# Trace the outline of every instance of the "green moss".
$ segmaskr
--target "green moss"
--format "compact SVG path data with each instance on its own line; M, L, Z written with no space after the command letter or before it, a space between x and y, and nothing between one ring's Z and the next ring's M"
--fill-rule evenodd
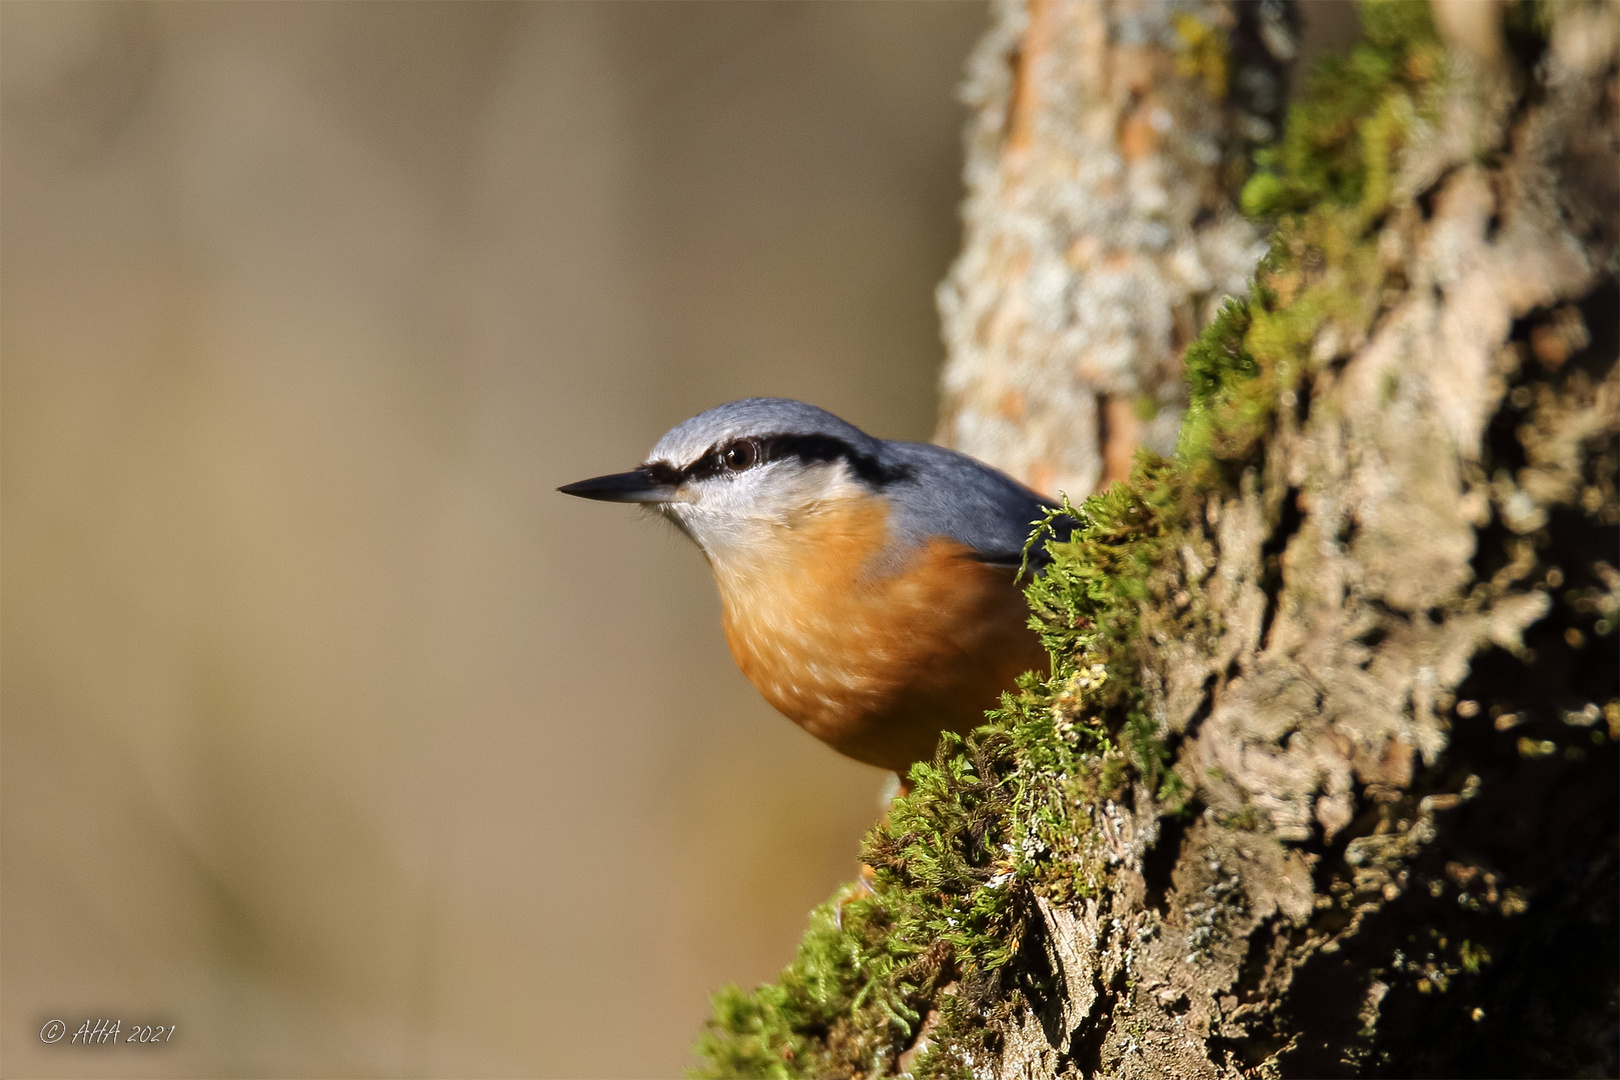
M1206 461L1221 457L1241 457L1254 434L1262 430L1272 407L1255 382L1261 370L1245 339L1253 325L1251 302L1229 297L1209 327L1189 347L1184 357L1189 385L1189 408L1181 430L1178 449L1183 459ZM1242 431L1236 451L1228 445L1234 432Z
M1185 77L1200 79L1207 98L1220 102L1226 97L1230 73L1230 47L1226 30L1206 22L1189 12L1180 12L1172 16L1172 23L1177 35L1177 72Z
M862 855L876 871L870 896L817 909L796 957L775 984L716 994L714 1016L697 1050L710 1062L698 1076L852 1076L891 1073L933 1009L930 1050L912 1065L917 1076L966 1076L969 1049L1013 991L1002 979L1026 940L1037 894L1061 903L1108 889L1117 859L1097 822L1111 800L1127 806L1133 792L1148 791L1159 813L1180 813L1190 796L1140 684L1149 642L1213 634L1219 622L1182 566L1182 548L1207 549L1202 524L1205 500L1234 490L1293 395L1308 393L1311 372L1370 328L1385 286L1374 229L1389 206L1395 159L1431 103L1442 60L1424 3L1387 0L1362 6L1366 40L1346 58L1325 63L1291 111L1285 136L1263 159L1243 195L1246 210L1276 221L1276 233L1247 301L1231 301L1187 352L1190 406L1175 460L1141 456L1129 481L1062 511L1081 524L1064 540L1052 540L1045 521L1030 542L1044 544L1052 562L1026 588L1035 627L1052 657L1049 672L1028 675L967 739L946 735L934 761L911 769L912 789L867 836Z
M1308 77L1304 96L1291 107L1281 142L1256 154L1257 170L1245 187L1241 200L1244 211L1254 217L1270 218L1329 205L1360 207L1365 214L1375 215L1387 204L1391 157L1412 124L1414 98L1433 82L1443 55L1431 22L1428 4L1422 0L1375 0L1360 6L1365 38L1346 56L1326 58Z
M1468 940L1464 940L1459 947L1458 954L1461 969L1469 974L1478 974L1491 962L1491 955L1487 947L1475 945Z
M1234 298L1227 298L1214 320L1201 336L1190 345L1185 355L1185 365L1190 399L1196 407L1206 407L1217 398L1225 387L1251 379L1259 372L1256 362L1245 346L1244 338L1252 322L1248 305Z
M1413 0L1372 0L1361 6L1365 36L1347 57L1326 59L1308 78L1306 93L1291 106L1282 142L1257 154L1257 170L1241 194L1244 212L1275 223L1270 252L1257 268L1249 298L1230 301L1186 354L1191 403L1178 448L1180 460L1199 470L1198 483L1206 485L1219 475L1229 480L1254 461L1280 406L1289 403L1315 368L1363 337L1377 316L1386 281L1377 250L1377 228L1390 208L1395 161L1423 119L1436 116L1444 53L1434 34L1427 4Z
M1053 560L1044 573L1025 588L1032 612L1032 624L1056 662L1085 655L1091 664L1100 663L1115 680L1128 674L1122 666L1130 660L1129 647L1139 631L1141 606L1166 584L1166 568L1192 510L1191 495L1177 463L1140 454L1129 483L1120 483L1087 500L1080 511L1067 502L1038 527L1030 543L1041 539L1055 517L1066 514L1083 523L1067 539L1046 545ZM1107 683L1107 704L1116 704L1119 681Z
M796 956L775 983L763 985L750 994L734 986L721 990L713 999L714 1017L696 1049L710 1064L692 1075L703 1077L773 1077L850 1075L880 1071L893 1061L917 1025L921 1006L934 994L942 951L909 947L907 935L895 932L898 896L878 894L852 899L853 889L815 909Z

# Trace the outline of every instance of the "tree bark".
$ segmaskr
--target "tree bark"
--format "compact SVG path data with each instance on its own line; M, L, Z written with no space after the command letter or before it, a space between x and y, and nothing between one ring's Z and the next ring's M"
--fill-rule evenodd
M1128 474L1137 447L1172 452L1186 399L1180 355L1226 295L1241 294L1265 243L1263 230L1240 215L1235 199L1252 147L1272 140L1283 104L1286 68L1295 48L1290 7L1281 3L1237 5L1214 0L1178 5L1154 2L1075 3L1035 0L997 3L991 27L971 60L964 97L974 111L967 138L964 250L938 294L948 355L942 381L942 420L936 440L993 464L1041 491L1081 497Z
M1616 753L1616 442L1620 410L1616 363L1616 7L1554 5L1545 43L1516 67L1495 4L1435 7L1449 72L1430 119L1417 121L1395 158L1387 203L1367 225L1379 265L1357 269L1298 231L1287 270L1261 274L1280 311L1333 291L1350 311L1313 329L1307 371L1279 395L1277 416L1236 494L1212 496L1170 591L1221 614L1218 632L1181 638L1173 612L1148 611L1142 679L1197 812L1176 818L1140 788L1131 807L1102 810L1121 857L1111 890L1071 906L1036 897L1035 948L1022 953L1024 986L985 1052L962 1058L987 1076L1616 1075L1617 1020ZM1085 283L1132 297L1051 333L1015 325L1046 271L1035 256L987 260L986 181L978 177L968 248L945 294L952 342L948 434L1034 480L1085 491L1109 394L1166 393L1181 339L1165 314L1234 286L1219 274L1154 307L1163 290ZM1201 261L1241 273L1243 229L1220 215L1176 250L1227 252ZM1047 225L1045 251L1115 250L1128 215L1068 233ZM1003 162L993 194L1002 205L1049 200L1050 175ZM1012 100L1045 111L1025 128L1087 127L1084 113L1052 87ZM986 435L976 408L1026 371L1029 405ZM1121 280L1176 280L1138 251ZM1039 51L1053 39L1034 8L1023 32ZM963 344L970 305L987 331L989 345ZM1104 21L1102 6L1061 7L1072 23ZM1135 348L1113 348L1105 319Z

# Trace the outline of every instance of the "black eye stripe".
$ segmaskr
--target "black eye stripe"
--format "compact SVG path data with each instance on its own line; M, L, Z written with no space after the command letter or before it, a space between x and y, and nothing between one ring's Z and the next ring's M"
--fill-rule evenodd
M726 454L739 440L728 440L711 448L683 470L659 461L644 467L661 482L674 484L708 478L753 467L770 461L794 459L806 464L844 461L861 480L875 487L881 487L910 475L910 470L902 466L885 466L872 456L862 453L845 441L832 436L808 434L779 434L745 440L754 447L753 461L739 470L727 467Z
M645 473L649 479L658 484L673 487L682 482L683 478L683 471L665 462L651 462L641 467L641 471Z

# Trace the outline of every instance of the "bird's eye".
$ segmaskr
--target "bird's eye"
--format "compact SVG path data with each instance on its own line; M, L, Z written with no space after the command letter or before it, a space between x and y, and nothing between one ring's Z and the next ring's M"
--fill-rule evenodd
M758 459L758 449L753 442L746 440L739 440L726 447L722 452L722 462L728 470L740 472L747 469L756 463Z

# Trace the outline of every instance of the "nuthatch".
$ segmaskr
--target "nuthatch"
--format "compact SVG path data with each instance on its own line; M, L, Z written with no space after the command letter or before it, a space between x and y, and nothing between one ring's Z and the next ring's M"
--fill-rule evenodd
M1045 665L1045 653L1028 624L1028 608L1016 583L1026 539L1050 504L1006 475L959 453L934 445L877 439L814 405L784 399L756 398L726 403L685 421L660 438L645 464L631 471L565 485L560 492L592 499L643 504L665 517L697 544L713 570L722 597L724 634L740 670L774 708L846 756L904 774L910 763L932 757L940 731L970 731L1023 671Z

